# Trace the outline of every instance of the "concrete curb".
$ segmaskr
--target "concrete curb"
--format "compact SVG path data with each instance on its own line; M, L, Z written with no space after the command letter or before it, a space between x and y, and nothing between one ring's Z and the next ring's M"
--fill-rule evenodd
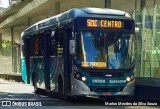
M18 82L23 82L21 75L22 74L0 74L0 78L7 80L10 80Z

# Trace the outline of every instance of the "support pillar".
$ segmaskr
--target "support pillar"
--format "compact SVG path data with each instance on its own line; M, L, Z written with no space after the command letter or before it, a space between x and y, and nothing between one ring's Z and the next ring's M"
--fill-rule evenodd
M111 0L105 0L105 8L111 8Z
M146 0L141 0L140 9L142 12L143 8L147 7L146 6Z
M31 18L29 18L27 19L28 25L28 27L31 26Z
M135 0L135 9L138 9L138 0Z
M56 1L58 2L55 2L55 15L59 14L60 12L60 1Z
M0 33L0 49L2 49L2 33Z
M152 48L150 49L155 50L156 50L157 44L155 43L156 33L156 26L157 22L156 24L157 20L157 7L158 7L156 3L156 0L154 0L154 4L153 13L153 31L152 44ZM155 60L153 55L151 55L151 67L154 68L154 66L156 66L155 62L153 61ZM155 73L155 71L157 69L153 69L150 71L154 72L154 73L150 74L150 77L154 77ZM156 52L156 54L158 58L158 54ZM159 63L159 58L158 61ZM157 75L157 77L158 77L158 76Z
M14 27L11 27L11 44L12 52L11 50L12 58L12 72L15 72L15 58L14 60L15 54L15 49L14 44L15 46L14 37Z
M142 25L141 32L142 30L141 34L141 38L142 36L141 41L141 65L140 76L139 74L140 78L142 76L143 77L144 76L143 65L143 58L144 52L143 54L144 50L144 35L145 21L145 10L146 4L146 0L141 0L140 8L141 14L142 18L141 16L142 20Z

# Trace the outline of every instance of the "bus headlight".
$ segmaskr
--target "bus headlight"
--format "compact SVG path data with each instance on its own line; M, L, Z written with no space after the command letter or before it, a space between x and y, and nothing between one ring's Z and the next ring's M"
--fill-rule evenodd
M87 80L86 77L83 76L82 79L83 83L84 82Z
M74 75L73 73L74 78L81 81L86 82L87 78L83 75L79 73L76 71L74 71Z
M127 82L130 82L131 80L130 76L129 78L128 76L126 79Z
M134 75L130 75L132 76L128 76L126 79L126 82L132 82L130 81L134 80Z

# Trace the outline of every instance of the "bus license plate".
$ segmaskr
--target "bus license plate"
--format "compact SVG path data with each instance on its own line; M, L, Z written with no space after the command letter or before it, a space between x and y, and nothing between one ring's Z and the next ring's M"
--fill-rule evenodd
M110 92L103 92L102 95L107 96L112 96L112 93Z

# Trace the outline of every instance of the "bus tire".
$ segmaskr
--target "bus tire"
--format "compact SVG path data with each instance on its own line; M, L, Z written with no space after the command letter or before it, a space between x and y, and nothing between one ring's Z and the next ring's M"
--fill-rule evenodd
M41 89L37 88L37 79L34 73L33 74L32 78L34 89L34 93L37 94L41 94Z
M61 76L59 76L58 79L58 96L60 100L63 100L64 99L63 94L63 81Z

